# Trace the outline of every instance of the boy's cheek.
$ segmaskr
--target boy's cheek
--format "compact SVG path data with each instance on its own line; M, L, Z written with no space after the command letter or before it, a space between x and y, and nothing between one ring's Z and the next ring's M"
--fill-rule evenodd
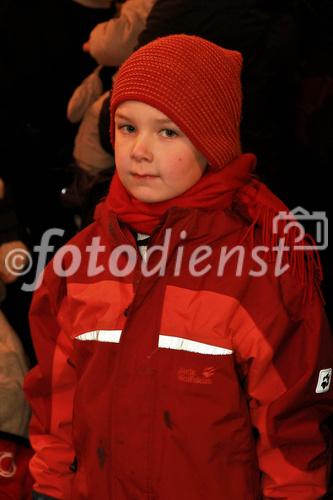
M119 148L118 151L119 152L115 151L115 164L119 175L124 169L125 169L128 164L129 160L129 154L127 154L124 150Z
M120 157L118 156L123 156L129 153L128 150L128 144L127 144L122 136L116 136L115 141L114 151L115 153L115 158Z

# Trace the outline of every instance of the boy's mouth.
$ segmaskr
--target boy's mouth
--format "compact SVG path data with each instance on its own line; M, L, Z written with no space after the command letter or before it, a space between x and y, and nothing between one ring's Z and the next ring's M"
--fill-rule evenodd
M132 175L135 179L142 180L148 180L153 179L158 177L157 175L145 174L140 174L132 173Z

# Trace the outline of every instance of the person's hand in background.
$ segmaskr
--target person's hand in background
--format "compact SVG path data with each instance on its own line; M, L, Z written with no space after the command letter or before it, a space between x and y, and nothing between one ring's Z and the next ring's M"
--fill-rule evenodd
M14 282L21 273L25 268L28 263L29 259L29 253L27 248L22 241L12 241L4 243L0 246L0 278L4 283L8 284Z

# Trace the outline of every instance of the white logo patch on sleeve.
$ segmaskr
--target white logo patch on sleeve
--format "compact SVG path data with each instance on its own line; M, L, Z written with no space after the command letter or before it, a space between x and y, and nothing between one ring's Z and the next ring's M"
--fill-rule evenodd
M324 369L320 370L316 389L316 393L323 393L328 391L330 386L332 375L332 368L327 368L329 369Z

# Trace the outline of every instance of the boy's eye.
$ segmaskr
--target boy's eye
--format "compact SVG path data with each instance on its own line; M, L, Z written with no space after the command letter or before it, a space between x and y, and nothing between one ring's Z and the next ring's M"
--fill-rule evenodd
M175 131L171 129L162 129L160 133L161 133L162 136L169 138L178 136L178 133Z
M120 130L121 130L126 133L133 133L135 131L135 127L133 125L127 124L119 124L118 126L117 124L117 129Z

